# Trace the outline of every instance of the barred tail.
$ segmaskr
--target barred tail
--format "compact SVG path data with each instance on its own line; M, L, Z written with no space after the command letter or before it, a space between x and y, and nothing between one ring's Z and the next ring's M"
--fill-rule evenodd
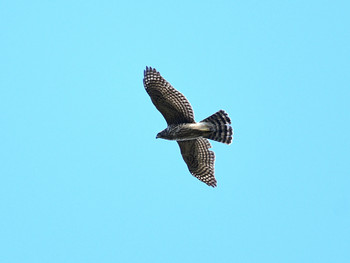
M209 135L205 136L206 138L220 142L227 144L231 144L233 137L233 130L231 126L231 121L228 115L224 110L221 110L201 121L202 122L206 122L212 125L213 131Z

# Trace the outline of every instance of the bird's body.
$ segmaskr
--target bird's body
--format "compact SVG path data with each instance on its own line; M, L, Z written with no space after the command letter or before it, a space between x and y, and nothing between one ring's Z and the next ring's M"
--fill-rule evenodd
M160 138L170 140L183 141L190 140L202 137L204 137L211 133L212 129L211 125L207 123L203 123L199 122L201 123L184 123L180 124L170 125L165 129L159 133L158 132L157 138Z
M210 186L215 187L217 183L214 174L214 166L215 156L213 152L208 149L212 147L207 139L209 139L228 144L232 142L233 129L230 125L231 121L226 112L222 110L219 111L200 122L195 122L193 110L190 104L183 94L174 89L155 69L147 67L144 73L144 85L153 103L162 114L167 121L168 127L162 131L158 133L156 138L160 138L170 140L176 140L179 144L182 156L188 167L191 174Z

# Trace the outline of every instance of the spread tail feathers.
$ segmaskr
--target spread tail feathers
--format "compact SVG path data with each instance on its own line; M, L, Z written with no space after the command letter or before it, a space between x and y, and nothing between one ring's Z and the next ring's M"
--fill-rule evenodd
M203 120L200 122L204 122L209 123L213 131L208 135L204 137L219 142L221 142L226 144L230 144L232 141L233 130L231 126L231 121L228 115L224 110L221 110Z

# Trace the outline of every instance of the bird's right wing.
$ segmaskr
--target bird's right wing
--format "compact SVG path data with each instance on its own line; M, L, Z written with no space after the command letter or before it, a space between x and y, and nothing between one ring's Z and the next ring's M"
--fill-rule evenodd
M154 69L150 67L146 67L146 69L144 72L144 77L143 81L145 89L151 98L152 102L165 118L168 125L172 124L187 123L194 123L194 115L193 110L190 104L184 95L172 87L170 83L169 83Z
M186 163L191 174L197 178L201 181L212 187L216 187L217 183L214 174L214 168L215 156L214 152L209 150L211 146L208 140L204 138L198 138L198 139L183 141L178 141L183 159Z

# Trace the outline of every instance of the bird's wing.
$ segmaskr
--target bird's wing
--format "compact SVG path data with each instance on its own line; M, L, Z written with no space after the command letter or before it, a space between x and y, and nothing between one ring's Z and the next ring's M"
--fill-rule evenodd
M184 95L172 87L170 83L169 83L154 69L150 67L146 67L146 69L144 72L144 77L143 81L145 89L151 98L152 102L165 118L168 125L172 124L187 123L191 123L195 122L193 110L190 104Z
M199 138L194 140L182 141L178 141L183 159L186 163L191 174L197 178L201 181L212 187L216 187L217 182L214 176L214 166L215 156L214 152L209 150L211 146L208 140L203 138Z

